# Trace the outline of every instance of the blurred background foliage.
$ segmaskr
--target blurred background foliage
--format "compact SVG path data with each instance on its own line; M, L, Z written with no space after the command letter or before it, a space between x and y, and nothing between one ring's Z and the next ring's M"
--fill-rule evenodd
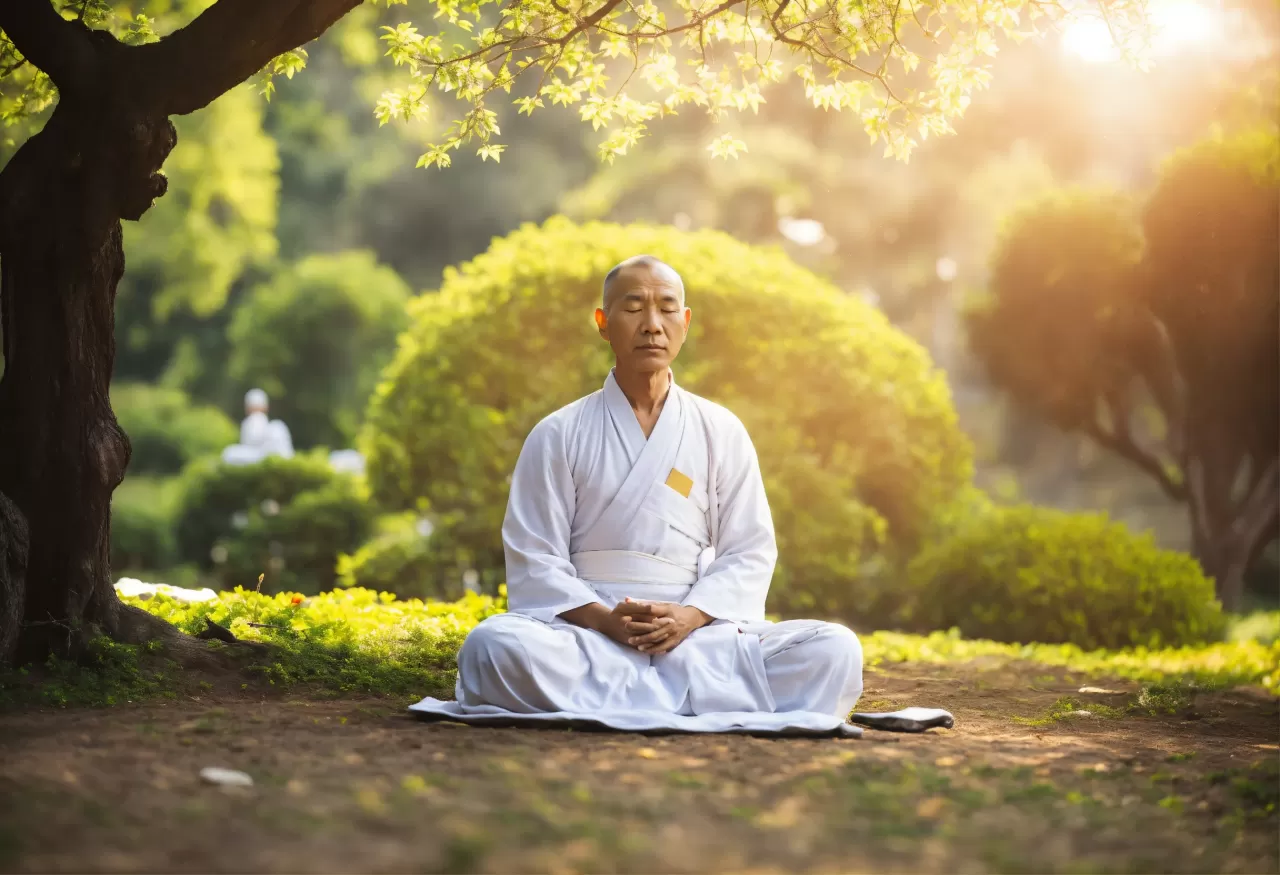
M1120 363L1087 320L1063 321L1091 306L1146 306L1172 321L1191 319L1185 355L1214 364L1215 422L1243 423L1252 476L1264 470L1276 422L1275 279L1258 265L1276 264L1275 187L1277 17L1271 3L1165 1L1171 25L1149 72L1116 61L1097 31L1074 29L1001 50L990 89L976 97L953 137L927 140L902 164L869 145L859 120L780 95L733 125L749 150L731 162L709 156L707 119L697 113L665 120L625 158L606 166L595 159L598 137L565 110L499 115L508 149L497 164L460 154L448 171L413 169L424 144L440 133L431 118L380 128L371 108L389 80L375 26L422 15L410 7L360 7L309 48L305 74L275 81L269 102L251 82L178 123L180 141L166 165L170 192L126 232L127 271L118 291L114 403L135 451L112 512L114 572L176 582L199 581L311 592L346 583L443 598L471 585L495 589L496 527L507 472L522 434L541 412L594 387L605 360L581 317L582 335L523 336L520 362L488 344L485 314L465 308L503 303L495 321L554 316L563 332L573 315L514 306L525 292L579 306L625 240L621 231L552 223L523 268L512 246L533 246L533 230L490 246L523 225L563 215L576 222L644 223L686 272L709 345L714 325L800 350L815 313L849 313L849 339L828 338L792 361L786 392L833 387L814 373L841 343L907 350L911 375L894 377L901 405L931 365L940 377L921 405L942 405L931 424L894 433L859 420L857 378L833 397L830 413L789 431L777 408L804 400L731 391L724 362L693 347L677 375L690 386L727 399L753 427L772 476L784 561L771 609L839 614L860 627L909 621L907 590L956 575L954 556L909 564L924 549L942 552L968 521L990 518L1003 552L1018 529L990 514L1021 502L1067 511L1094 511L1152 539L1146 548L1201 553L1187 507L1152 474L1080 426L1097 412L1097 388L1131 387L1136 362ZM255 475L261 488L216 462L217 449L233 440L245 389L263 386L303 454ZM787 471L835 433L922 447L947 463L893 469L869 492L864 468ZM1280 603L1280 551L1274 522L1250 553L1241 609ZM1028 239L1079 276L1056 304L1010 253ZM1108 584L1132 595L1134 629L1152 612L1140 560L1127 558L1115 575L1101 558L1089 586ZM371 480L331 473L307 449L352 447L363 429L372 453ZM1256 163L1255 210L1236 209L1202 168ZM1158 449L1170 432L1150 387L1131 397L1134 438ZM484 300L448 292L481 279L445 271L489 251ZM1018 298L1006 289L1031 295L1014 321L979 329L981 307ZM451 306L449 320L469 330L437 339L429 362L421 324ZM1084 518L1061 525L1072 541L1120 537ZM1204 593L1188 568L1161 557L1175 590ZM2 160L43 120L39 114L5 130ZM986 575L959 575L997 600L1013 591ZM768 251L701 242L712 229ZM1182 620L1192 638L1214 625L1190 608ZM1030 623L991 635L1018 638L1050 635ZM719 302L751 299L755 282L774 289L740 311ZM432 418L428 399L449 399L452 419ZM404 360L417 357L421 383L403 382ZM1201 273L1188 268L1188 241L1200 241ZM368 406L384 365L396 358L389 381ZM543 375L539 396L518 400L518 390ZM1094 629L1061 640L1115 640ZM1078 580L1060 598L1091 599ZM465 478L452 454L471 453ZM1196 291L1201 310L1177 310ZM803 515L810 502L840 511ZM966 625L951 612L928 622Z

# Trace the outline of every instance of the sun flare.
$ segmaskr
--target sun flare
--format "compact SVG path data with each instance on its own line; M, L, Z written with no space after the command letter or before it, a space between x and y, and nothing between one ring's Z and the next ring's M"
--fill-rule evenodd
M1194 0L1152 0L1148 10L1151 28L1150 42L1147 48L1152 57L1167 56L1194 46L1207 46L1219 40L1222 34L1222 17L1218 9ZM1088 63L1104 63L1118 60L1122 53L1107 22L1098 16L1080 16L1065 28L1061 38L1062 49Z

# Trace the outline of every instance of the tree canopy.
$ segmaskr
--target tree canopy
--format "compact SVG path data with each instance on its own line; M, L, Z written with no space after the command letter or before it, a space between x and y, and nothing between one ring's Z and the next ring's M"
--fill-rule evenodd
M370 0L372 5L404 6L415 21L429 14L436 24L427 29L387 14L380 29L387 53L401 73L375 102L380 121L420 119L435 114L442 95L452 95L459 103L436 119L419 166L449 166L453 150L474 146L481 158L499 160L503 153L498 108L510 101L525 114L549 106L572 106L582 120L603 131L598 151L606 161L627 153L645 134L649 123L689 108L704 112L716 122L760 108L771 88L787 82L798 85L815 108L855 112L870 140L884 144L885 154L906 158L921 139L950 132L975 92L990 82L990 62L1003 43L1038 35L1069 14L1069 4L1028 0L864 0L855 3L805 0L678 0L674 2L523 0L501 4L494 0ZM134 45L192 43L215 32L236 44L253 39L255 28L274 24L244 12L234 0L159 0L141 6L100 0L53 0L60 14ZM25 13L15 13L0 41L0 118L11 124L43 110L56 98L57 74L67 68L40 54L40 43L23 45ZM1101 16L1124 53L1139 59L1149 27L1143 0L1070 7L1070 14ZM269 98L279 76L291 77L306 65L306 49L289 45L261 70L260 85ZM313 4L306 17L315 37L355 3ZM706 146L714 155L734 156L748 147L729 125ZM213 98L211 81L198 90L204 103ZM183 25L200 12L208 27ZM368 57L370 50L353 40L351 52ZM14 6L46 6L45 0L26 0Z
M1029 206L1014 217L994 257L990 292L969 314L971 346L997 384L1062 427L1083 432L1152 476L1172 499L1189 503L1196 552L1229 608L1239 605L1242 574L1274 537L1280 517L1280 371L1280 151L1280 138L1274 128L1209 138L1170 157L1145 205L1111 192L1060 192Z

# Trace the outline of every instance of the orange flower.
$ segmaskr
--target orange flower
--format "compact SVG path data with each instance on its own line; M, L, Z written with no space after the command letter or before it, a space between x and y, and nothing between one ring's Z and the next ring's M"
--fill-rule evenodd
M300 605L304 598L300 595L295 595L291 600L291 605Z

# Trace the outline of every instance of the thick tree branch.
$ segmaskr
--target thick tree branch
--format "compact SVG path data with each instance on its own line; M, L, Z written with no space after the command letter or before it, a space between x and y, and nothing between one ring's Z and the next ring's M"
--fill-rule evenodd
M1187 404L1187 391L1179 370L1172 340L1165 325L1152 315L1146 326L1145 345L1146 359L1138 364L1138 369L1171 428L1181 430L1184 426Z
M317 38L358 4L361 0L219 0L189 24L156 43L136 47L138 87L150 90L149 102L164 114L186 114L199 109L264 68L274 57Z
M1190 456L1185 470L1188 500L1193 527L1206 542L1212 542L1220 534L1216 529L1206 501L1207 487L1207 480L1204 461L1198 457Z
M1272 459L1262 475L1255 480L1253 487L1243 503L1233 527L1233 534L1240 539L1242 547L1251 551L1258 539L1262 538L1273 525L1276 515L1280 510L1280 459Z
M87 29L80 23L64 20L48 0L0 0L0 27L24 57L48 76L63 94L72 95L89 90L95 78L96 54L90 42Z
M1099 444L1117 453L1153 477L1168 496L1177 501L1187 500L1188 494L1185 484L1173 480L1159 458L1139 447L1133 439L1123 412L1110 405L1113 423L1111 432L1105 429L1095 420L1089 421L1084 430Z

